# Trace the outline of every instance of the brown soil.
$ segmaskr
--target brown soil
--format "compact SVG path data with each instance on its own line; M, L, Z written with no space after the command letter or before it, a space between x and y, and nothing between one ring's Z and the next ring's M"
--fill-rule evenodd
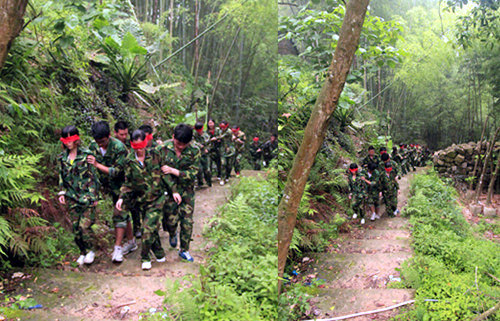
M409 244L410 232L408 228L408 219L400 217L389 218L385 213L381 219L371 223L368 217L364 226L359 225L359 219L351 220L348 227L344 227L339 239L332 243L327 252L315 255L310 255L312 263L307 272L311 278L317 278L325 280L325 285L321 288L318 296L312 299L312 303L316 306L315 315L317 319L336 317L383 308L412 299L414 291L405 289L393 289L388 287L391 279L400 277L398 270L403 262L413 255ZM414 173L402 178L400 182L400 193L398 199L398 206L400 210L406 205L409 192L409 183ZM387 312L349 319L357 321L374 320L387 320L398 313L397 309ZM382 207L380 213L386 210ZM424 171L420 168L418 172Z
M230 194L230 185L237 180L232 178L229 184L222 186L215 180L212 188L204 188L196 192L196 197L194 215L195 222L190 252L194 259L194 263L182 262L178 255L178 250L170 248L168 241L168 234L161 230L160 235L163 246L167 253L165 263L154 262L151 271L142 271L140 259L140 244L138 250L127 255L122 264L111 264L110 255L98 257L92 266L64 270L40 269L31 273L35 276L20 289L20 293L34 297L37 302L43 305L43 309L30 311L23 314L22 320L137 320L140 314L149 311L152 307L161 312L163 297L153 293L158 290L164 290L167 281L181 280L187 288L191 285L182 278L187 275L199 275L199 266L206 262L208 249L211 246L203 236L203 229L207 227L208 220L217 213L217 208L226 202ZM128 305L130 310L123 319L120 318L120 311L124 305ZM253 171L242 171L242 176L255 176L259 174Z

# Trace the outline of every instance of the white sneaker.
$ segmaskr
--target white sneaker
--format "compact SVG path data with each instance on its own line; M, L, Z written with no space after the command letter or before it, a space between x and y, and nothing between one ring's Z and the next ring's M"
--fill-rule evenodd
M150 270L152 266L151 261L145 261L147 262L142 262L142 270Z
M80 265L78 266L82 266L84 263L85 256L84 255L80 255L78 259L75 261Z
M357 218L357 214L355 214L357 213L353 214L352 219L356 219Z
M365 220L366 219L362 218L360 224L363 225L365 224Z
M225 183L225 181L223 180L222 181L221 179L220 184L222 187Z
M95 258L95 253L93 251L89 251L86 255L83 262L86 264L89 264L93 263L93 262Z
M125 255L136 250L137 250L138 247L135 241L136 240L131 240L128 242L123 246L122 255Z
M375 220L377 217L376 213L372 213L371 217L370 218L371 221L375 221Z
M122 262L123 260L123 250L121 246L115 246L114 249L114 251L112 255L112 261L115 262Z
M395 215L393 216L397 216L400 212L399 211L399 209L396 209L393 214Z
M162 257L164 258L160 258L156 260L157 262L161 263L166 262L166 257Z
M377 219L380 219L382 217L378 215L375 215L376 220Z

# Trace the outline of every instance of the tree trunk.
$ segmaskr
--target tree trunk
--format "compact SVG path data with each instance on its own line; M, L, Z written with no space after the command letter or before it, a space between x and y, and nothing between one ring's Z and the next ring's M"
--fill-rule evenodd
M28 0L0 0L0 70L5 63L7 56L13 41L19 34L23 28L24 24L24 20L23 18L25 13Z
M239 26L230 46L222 63L218 72L212 92L210 103L208 107L207 114L207 119L209 119L210 118L213 105L215 97L215 95L217 91L219 83L224 67L226 64L230 55L230 53L236 42L240 30Z
M471 177L475 177L478 167L480 163L482 146L485 131L488 119L489 116L487 116L485 121L483 125L481 137L478 148L477 147L478 154L475 163L472 175ZM470 184L469 189L472 189L475 178L471 180Z
M476 190L476 194L475 199L477 203L481 194L487 169L493 152L496 139L500 131L500 127L498 127L493 136L490 143L487 153L485 161L483 167L480 179Z
M169 35L172 39L173 35L173 30L174 12L174 0L170 0L169 15ZM172 54L173 48L173 43L171 42L169 46L170 46L169 51L169 55Z
M297 212L309 174L317 153L323 142L330 119L336 108L357 47L369 0L350 0L347 4L345 17L339 35L339 39L332 62L328 70L327 77L316 102L305 130L303 139L296 155L285 185L282 198L278 207L278 291L281 292L282 281L289 248L296 223Z
M496 166L494 174L492 173L488 189L487 200L486 202L489 206L491 203L491 199L493 195L495 183L497 178L500 166L500 152L499 152ZM494 145L493 148L494 150Z

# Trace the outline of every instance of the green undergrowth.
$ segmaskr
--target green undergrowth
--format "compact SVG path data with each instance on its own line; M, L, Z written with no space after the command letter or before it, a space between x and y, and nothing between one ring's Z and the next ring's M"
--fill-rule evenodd
M473 229L462 215L461 210L456 200L458 195L454 188L447 182L439 178L435 171L416 176L412 183L410 191L411 197L403 214L409 217L412 228L414 257L403 264L401 272L403 286L416 290L416 308L398 316L396 320L470 320L494 306L500 298L500 288L494 279L487 274L497 276L500 271L500 245L489 240L476 236ZM500 315L490 317L490 320L500 320ZM423 301L426 299L434 299L438 302Z
M165 311L151 316L151 320L161 319L185 320L277 320L277 281L276 277L277 265L277 216L276 173L270 172L271 178L264 179L245 177L233 188L231 200L221 208L220 213L209 222L208 229L205 234L213 245L207 263L200 267L200 277L193 276L168 284L165 292L156 293L165 296Z

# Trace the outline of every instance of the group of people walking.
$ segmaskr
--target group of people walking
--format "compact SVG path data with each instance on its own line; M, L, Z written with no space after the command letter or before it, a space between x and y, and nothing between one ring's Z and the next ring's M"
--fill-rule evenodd
M380 156L375 154L375 149L372 145L368 149L368 155L361 160L361 169L357 163L351 163L348 172L349 198L353 212L353 219L360 218L360 225L365 224L365 214L368 213L371 221L373 221L380 218L379 208L381 204L385 204L387 216L392 217L399 215L398 203L399 179L419 166L423 166L430 156L430 151L427 149L415 144L407 145L401 144L399 149L394 147L390 156L385 147L381 147L379 151Z
M94 140L87 149L82 146L78 129L74 126L67 126L62 129L60 140L63 146L63 151L58 159L60 169L59 202L67 206L71 217L76 244L81 252L76 262L81 265L94 263L96 236L92 227L96 222L96 207L99 199L106 194L113 200L113 220L115 239L114 250L111 258L113 262L122 262L125 255L138 249L136 238L142 238L141 251L142 269L147 270L152 268L152 252L157 262L165 262L165 252L160 241L159 232L160 228L169 233L169 245L176 249L179 241L179 256L186 261L194 261L189 251L193 228L194 194L196 179L201 187L203 177L210 187L212 162L216 166L221 185L228 182L233 167L238 177L240 173L240 163L245 144L245 134L235 125L229 130L229 123L223 120L217 128L211 118L207 123L208 127L205 132L202 123L196 123L194 127L184 124L178 124L175 128L171 139L164 141L154 139L152 126L144 125L130 133L127 123L119 120L114 127L114 137L111 136L109 124L105 121L95 122L91 128L91 135Z

